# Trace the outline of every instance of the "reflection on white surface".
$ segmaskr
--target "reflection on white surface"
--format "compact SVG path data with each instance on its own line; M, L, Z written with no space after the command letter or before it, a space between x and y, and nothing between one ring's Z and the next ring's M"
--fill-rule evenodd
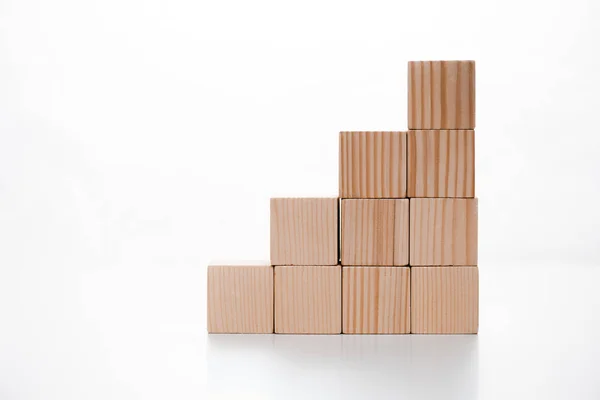
M259 393L266 398L368 398L374 396L386 398L404 397L417 398L478 399L478 337L473 335L464 336L368 335L308 336L277 335L259 336L231 335L215 335L208 338L208 392L216 396L231 396L244 393ZM241 364L236 360L247 360Z
M225 335L208 336L207 345L207 391L217 398L252 393L258 398L316 398L333 399L398 398L454 399L557 398L600 399L597 362L600 358L600 294L596 288L600 278L600 268L583 266L541 265L508 265L484 268L480 272L480 335L434 335L368 336L354 335L318 336L269 335L265 336Z
M367 399L505 399L509 398L578 399L599 400L600 320L600 268L580 266L502 266L483 267L480 272L480 335L450 336L423 335L377 336L343 335L321 336L267 335L206 335L205 268L190 267L178 268L144 267L129 268L41 270L34 274L28 269L4 269L0 289L0 400L177 399Z

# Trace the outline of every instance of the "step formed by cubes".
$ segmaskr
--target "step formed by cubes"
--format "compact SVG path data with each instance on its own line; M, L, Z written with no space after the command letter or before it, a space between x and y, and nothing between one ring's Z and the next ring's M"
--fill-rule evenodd
M478 214L477 199L434 199L412 198L410 202L410 266L462 266L477 265L477 244Z
M474 186L475 177L474 166L474 130L417 130L408 132L408 197L439 198L473 198L475 193Z
M274 274L275 296L275 332L293 334L341 334L341 266L276 266Z
M339 198L272 198L270 205L270 263L216 263L208 267L208 333L349 334L465 334L478 332L478 202L475 191L475 64L471 61L414 61L408 63L408 131L348 131L339 133Z
M475 61L411 61L408 65L408 119L409 129L475 129Z
M270 206L271 265L337 265L339 260L338 249L338 225L339 213L338 206L340 201L336 198L272 198Z
M208 266L207 285L207 325L209 333L273 333L273 267L267 262L241 262L237 263L215 263Z
M341 198L406 198L406 132L340 132L340 180L339 185Z
M410 332L410 269L406 267L342 267L343 283L342 291L343 297L343 333L360 334L401 334Z
M479 295L478 268L471 266L463 267L417 267L411 268L411 332L422 334L465 334L478 332Z
M343 266L401 266L408 265L409 227L409 199L346 199L342 201L341 240L341 261Z

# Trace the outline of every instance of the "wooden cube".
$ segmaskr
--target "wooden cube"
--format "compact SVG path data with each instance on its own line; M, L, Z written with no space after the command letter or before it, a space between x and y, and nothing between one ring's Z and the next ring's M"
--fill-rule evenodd
M417 130L408 132L408 197L463 198L473 198L475 194L474 185L475 177L474 154L474 130Z
M408 265L409 258L408 253L409 240L408 236L409 220L409 201L405 199L347 199L342 201L341 261L343 266L401 266Z
M479 291L478 268L471 266L463 267L411 267L411 333L418 333L457 334L478 333L478 316L479 308L478 295Z
M409 129L475 129L475 61L411 61L408 65L408 119Z
M477 265L477 244L478 214L477 199L434 199L412 198L410 202L410 266L462 266Z
M341 198L406 198L406 132L340 132L340 172L339 193Z
M339 260L338 247L338 225L339 213L338 208L339 200L335 198L272 198L270 205L270 235L271 265L337 265Z
M342 332L356 334L398 334L410 332L410 269L406 267L342 267L343 281L343 323Z
M275 333L303 334L341 334L341 266L276 266L274 278L275 286Z
M207 287L207 325L209 333L273 333L273 268L267 263L260 263L246 262L237 264L227 263L216 263L208 266Z

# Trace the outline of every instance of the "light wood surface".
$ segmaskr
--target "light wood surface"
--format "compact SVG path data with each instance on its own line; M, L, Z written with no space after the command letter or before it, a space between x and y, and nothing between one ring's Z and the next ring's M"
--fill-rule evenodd
M475 194L474 185L475 178L474 159L474 130L416 130L408 132L408 197L473 198Z
M477 199L432 199L412 198L410 202L410 266L426 266L477 265L478 222Z
M343 328L342 333L379 334L398 334L410 332L410 269L406 267L342 267L343 281Z
M478 299L479 288L477 267L467 266L463 267L411 267L411 333L418 333L455 334L478 333L478 325L479 304Z
M343 199L342 203L341 262L343 266L399 266L408 264L408 252L409 240L408 236L409 218L409 199Z
M341 334L341 266L276 266L274 279L275 285L275 333L301 334Z
M475 129L475 61L411 61L408 65L408 119L409 129Z
M397 266L409 265L409 202L408 198L403 200L395 200L394 229L394 265Z
M269 265L240 265L234 266L230 263L226 266L212 265L208 266L207 287L207 325L209 333L273 333L273 268Z
M340 132L340 198L406 198L406 132Z
M271 265L337 265L339 260L338 253L338 208L339 200L335 198L272 198L270 205L270 241Z

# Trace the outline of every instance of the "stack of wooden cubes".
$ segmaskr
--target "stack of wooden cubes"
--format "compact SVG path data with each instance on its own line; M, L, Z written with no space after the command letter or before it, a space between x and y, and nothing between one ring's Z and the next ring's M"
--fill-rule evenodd
M341 132L339 198L271 198L271 260L267 263L214 264L208 267L208 331L214 333L357 334L456 333L478 333L477 203L474 188L475 68L474 61L417 61L408 64L408 131L370 132Z

